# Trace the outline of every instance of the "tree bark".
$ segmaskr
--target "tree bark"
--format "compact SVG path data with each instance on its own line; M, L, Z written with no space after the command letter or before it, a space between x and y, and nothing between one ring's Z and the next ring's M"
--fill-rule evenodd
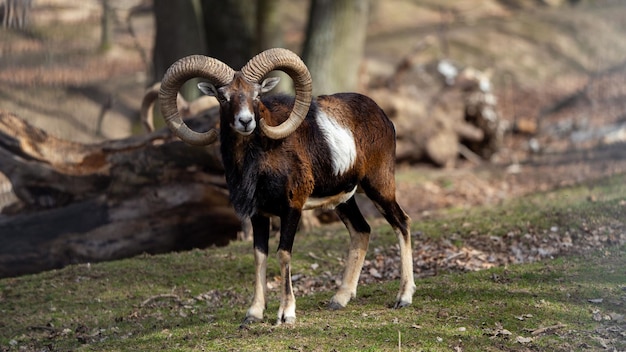
M284 47L284 41L282 29L283 25L283 13L281 4L282 0L257 0L256 19L256 54L271 48ZM268 74L268 77L280 77L279 84L268 94L293 94L293 85L291 80L288 75L281 71L274 71Z
M204 34L204 28L202 14L202 9L200 0L178 0L174 1L166 0L154 0L154 9L156 30L152 72L153 82L159 82L170 65L182 57L194 54L207 54L207 49Z
M257 0L256 21L256 51L259 52L271 48L283 46L282 23L281 0Z
M114 12L109 1L110 0L101 0L102 9L101 22L101 28L100 51L103 52L110 50L113 44L113 20Z
M256 1L224 0L205 0L202 2L203 8L203 16L206 41L209 56L216 58L231 66L234 70L239 70L253 55L257 54L255 42L257 38L256 33Z
M0 171L7 176L20 203L5 210L5 214L0 216L0 277L17 275L55 268L74 263L117 259L144 253L157 253L226 244L235 238L242 225L230 206L217 147L192 147L174 138L166 128L147 135L93 144L81 144L58 139L30 125L15 115L0 111ZM217 121L217 112L214 108L211 119L191 119L186 121L197 130L207 129Z
M357 88L358 72L364 48L368 16L369 0L312 0L306 37L302 57L310 71L314 82L313 89L314 95L351 91Z

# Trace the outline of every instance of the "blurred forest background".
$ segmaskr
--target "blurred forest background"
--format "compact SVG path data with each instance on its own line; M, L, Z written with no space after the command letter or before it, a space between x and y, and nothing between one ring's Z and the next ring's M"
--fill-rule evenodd
M373 97L394 121L398 133L399 201L415 220L439 209L495 203L510 197L599 178L626 171L626 3L618 0L263 0L249 1L227 0L5 0L0 3L0 113L0 179L0 232L23 238L34 215L76 204L92 212L104 211L101 222L80 225L84 233L111 225L114 203L118 211L141 208L137 203L125 203L121 198L141 194L148 172L139 180L120 172L128 186L113 190L112 173L125 167L139 175L140 165L127 166L130 160L146 159L158 144L174 140L157 131L146 137L139 116L147 88L158 82L169 65L179 58L193 53L216 57L238 70L252 55L271 47L287 47L300 55L311 71L316 95L355 90ZM220 173L213 160L205 163L191 161L176 172L202 185L224 189L222 184L211 176L198 182L197 170ZM73 155L76 151L106 159L106 166L89 172L65 160L55 162L44 155ZM189 104L187 111L205 124L216 115L214 103L201 103L194 88L182 92ZM23 175L25 168L13 163L17 157L41 164L35 177ZM155 237L159 225L134 223L128 231ZM201 212L192 226L175 230L207 236ZM105 195L107 206L82 203ZM204 207L204 214L212 211L204 199L191 201ZM194 153L201 159L211 158L194 149L180 153ZM129 148L138 153L116 161ZM219 201L219 217L224 217L223 194ZM72 253L65 260L70 262L84 254ZM86 216L75 210L65 218ZM57 234L82 233L74 228ZM161 161L160 170L172 167L165 161ZM366 207L365 213L373 217L376 212ZM290 86L285 83L280 89L288 93ZM95 191L87 186L104 184ZM119 233L119 223L109 231ZM41 174L48 169L54 177ZM89 180L77 180L88 174Z

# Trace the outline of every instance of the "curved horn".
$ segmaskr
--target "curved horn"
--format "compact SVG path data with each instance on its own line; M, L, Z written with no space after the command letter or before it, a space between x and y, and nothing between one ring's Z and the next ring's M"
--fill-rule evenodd
M278 126L270 126L266 124L264 119L260 119L260 126L265 135L273 139L280 139L284 138L295 131L305 118L311 102L312 96L312 82L310 74L306 66L300 58L294 53L289 50L280 48L274 48L262 52L251 59L241 70L242 73L247 80L258 83L267 74L273 70L281 70L288 74L292 79L294 83L295 93L295 103L288 119Z
M177 104L177 94L184 83L190 79L200 77L208 80L213 84L217 86L222 86L231 82L234 76L234 70L222 62L216 59L200 55L192 55L180 59L170 66L165 75L161 83L159 98L161 106L161 110L167 125L173 132L177 136L182 140L190 144L197 145L207 145L213 143L217 140L218 134L216 128L203 133L196 132L190 129L183 121L178 111Z
M140 111L140 120L143 126L146 133L150 133L154 131L153 110L154 102L157 100L161 85L159 81L147 89L142 100Z
M151 133L155 131L154 122L154 102L158 99L161 86L161 82L157 82L147 89L142 100L140 111L140 120L146 133ZM189 104L179 92L177 95L177 107L184 111L183 116L189 113Z

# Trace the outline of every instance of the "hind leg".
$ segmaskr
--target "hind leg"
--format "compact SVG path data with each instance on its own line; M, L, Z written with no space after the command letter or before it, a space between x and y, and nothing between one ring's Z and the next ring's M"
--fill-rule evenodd
M410 305L416 288L414 281L413 266L413 260L411 244L410 225L410 219L395 200L395 187L387 185L387 187L375 188L368 182L363 182L362 187L367 195L374 203L378 209L392 227L397 237L399 242L401 261L401 272L400 289L397 296L394 308L399 308Z
M345 307L351 298L355 297L360 273L363 265L369 242L370 228L361 213L353 196L348 201L337 206L336 211L339 216L346 226L350 234L350 246L342 280L342 284L337 292L330 301L329 308L334 309L340 309Z
M397 236L399 242L401 261L401 275L400 288L394 308L400 308L411 304L413 295L416 289L414 280L412 251L410 229L410 219L395 201L390 207L392 215L384 217L389 221Z

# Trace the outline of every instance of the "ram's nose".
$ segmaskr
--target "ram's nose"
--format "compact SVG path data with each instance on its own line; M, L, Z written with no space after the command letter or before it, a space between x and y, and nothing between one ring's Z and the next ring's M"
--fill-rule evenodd
M256 127L256 123L253 114L249 113L241 113L236 115L233 127L237 132L243 135L249 135L253 132Z
M244 128L245 129L247 130L253 120L254 119L250 116L244 116L240 118L239 121Z

